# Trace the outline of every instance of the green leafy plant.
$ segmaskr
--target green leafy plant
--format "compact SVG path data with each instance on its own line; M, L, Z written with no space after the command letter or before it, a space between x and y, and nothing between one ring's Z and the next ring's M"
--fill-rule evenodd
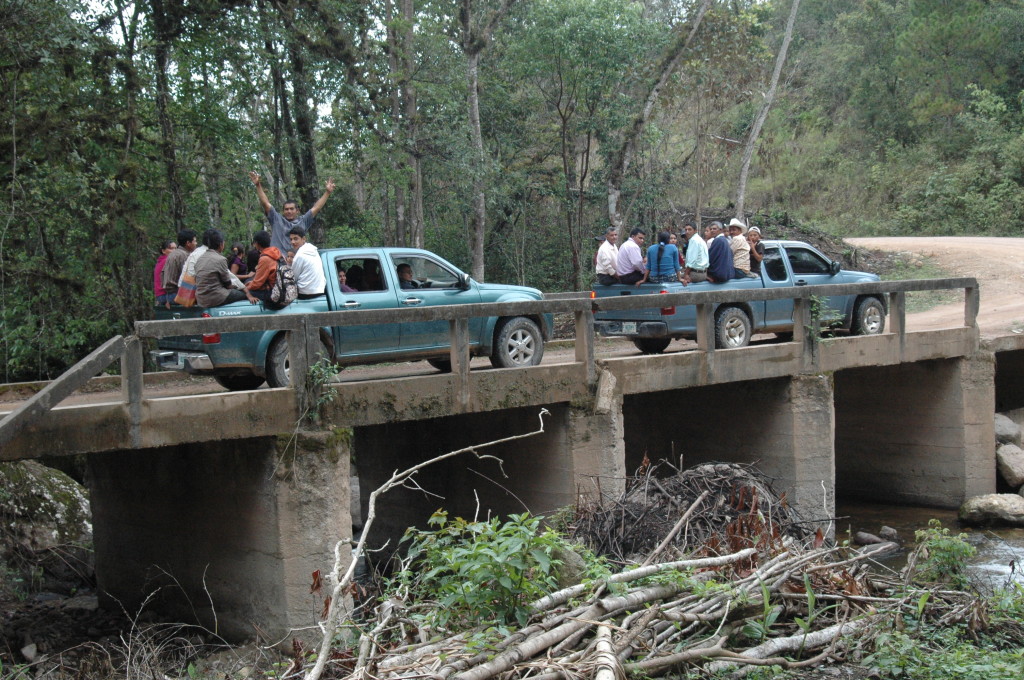
M928 528L916 531L915 536L918 546L913 562L915 580L927 582L936 582L949 583L959 588L968 586L967 560L976 554L976 549L966 542L967 534L952 535L948 528L943 528L940 520L930 519Z
M337 369L331 361L326 358L321 359L309 366L306 377L307 389L312 399L309 409L309 417L315 421L319 421L323 407L333 402L337 395L337 390L333 387L326 387L333 382L334 377L337 373Z
M403 570L395 576L396 586L407 588L412 600L435 603L428 616L433 624L444 627L475 624L481 621L524 624L529 616L527 603L557 588L557 567L562 563L552 555L567 545L555 532L541 529L541 519L525 513L511 516L504 522L496 518L486 521L470 521L460 518L450 520L447 513L439 510L428 520L432 530L409 529L403 539L409 546Z
M769 637L772 626L774 626L783 611L782 606L772 605L770 598L770 593L767 585L762 582L760 585L761 591L763 612L760 620L752 620L743 626L742 633L748 638L755 641L762 641Z

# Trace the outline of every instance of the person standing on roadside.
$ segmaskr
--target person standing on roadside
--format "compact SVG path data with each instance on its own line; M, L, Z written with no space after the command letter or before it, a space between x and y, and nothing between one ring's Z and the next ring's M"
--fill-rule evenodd
M329 178L325 185L325 191L310 209L304 214L300 215L297 202L289 199L282 204L282 210L279 214L270 202L262 186L260 175L252 170L248 176L256 188L258 198L269 222L272 241L271 245L283 253L290 249L289 232L293 227L302 227L307 233L311 227L315 217L324 206L336 187L333 178Z

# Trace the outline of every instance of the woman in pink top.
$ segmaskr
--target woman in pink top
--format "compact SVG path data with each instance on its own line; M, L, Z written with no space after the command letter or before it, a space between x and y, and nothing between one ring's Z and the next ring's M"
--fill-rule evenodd
M171 252L177 248L177 243L173 240L165 240L162 244L154 271L154 292L156 299L156 305L162 305L169 306L170 301L169 297L165 292L162 286L162 272L168 256Z

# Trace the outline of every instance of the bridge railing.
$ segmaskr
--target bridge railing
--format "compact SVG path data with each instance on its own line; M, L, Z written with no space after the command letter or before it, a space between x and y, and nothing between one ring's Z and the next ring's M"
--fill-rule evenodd
M795 300L794 341L807 345L812 298L860 294L887 295L890 320L889 332L899 335L902 346L905 338L906 293L933 290L964 290L964 327L975 327L980 297L975 278L947 278L763 289L694 291L665 294L632 295L626 286L619 295L590 300L588 292L555 294L544 300L470 304L389 310L349 310L303 314L281 313L267 315L135 322L136 336L113 337L0 422L0 446L14 438L18 430L43 416L47 411L117 360L121 360L122 398L127 406L133 441L138 441L143 387L143 359L140 339L211 333L286 331L289 335L289 359L291 376L305 376L322 348L318 333L322 327L441 321L448 322L452 371L461 401L469 403L469 318L531 316L546 314L573 314L575 329L575 362L584 365L588 384L596 380L594 321L595 312L693 305L697 308L697 342L699 351L714 352L714 307L722 303L790 299ZM311 394L305 379L292 381L300 413L304 412Z

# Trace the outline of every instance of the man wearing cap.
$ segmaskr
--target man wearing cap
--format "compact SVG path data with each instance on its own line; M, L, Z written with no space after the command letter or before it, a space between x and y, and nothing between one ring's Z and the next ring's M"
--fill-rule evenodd
M635 228L630 231L630 238L626 240L619 250L616 262L616 270L619 279L619 283L627 285L634 284L638 286L646 280L647 273L640 247L644 243L645 235L641 228Z
M761 231L758 226L753 226L748 230L747 238L750 245L750 255L751 273L760 276L761 272L761 263L763 259L765 251L764 245L761 241Z
M745 224L737 218L733 218L728 225L728 230L731 250L733 254L733 263L735 268L745 276L750 276L750 245L745 236L747 229ZM737 274L737 278L742 277Z
M618 250L615 245L617 238L617 232L614 227L609 227L603 236L603 241L596 254L595 266L597 277L597 282L601 285L612 285L619 282L616 268L618 256Z
M683 281L684 285L694 282L702 282L707 280L707 272L709 261L707 244L697 233L696 228L691 224L686 224L684 228L685 250L685 267Z

